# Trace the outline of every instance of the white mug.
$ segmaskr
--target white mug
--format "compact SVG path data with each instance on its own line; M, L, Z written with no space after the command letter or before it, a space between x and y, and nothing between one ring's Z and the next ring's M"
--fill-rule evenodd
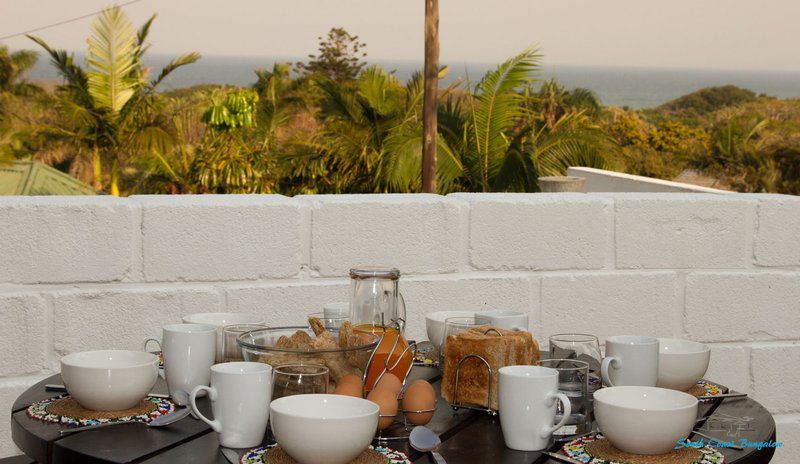
M265 321L264 317L253 314L245 313L221 313L197 313L188 315L182 318L182 323L187 323L211 325L217 328L216 356L214 360L218 363L224 362L223 343L223 330L225 326L237 324L259 324L263 325Z
M509 310L489 310L485 311L475 312L474 316L477 323L516 331L528 331L529 318L527 313Z
M221 446L231 448L251 448L259 445L263 440L269 417L269 405L272 394L272 367L267 364L255 362L233 362L217 364L211 367L210 386L202 385L196 386L189 395L193 412L219 434L219 442ZM199 393L207 391L211 401L214 420L207 419L197 408L196 399Z
M501 426L506 446L514 450L527 451L536 451L545 449L550 445L552 434L566 423L571 414L571 404L568 397L558 391L558 370L540 366L525 366L519 365L499 368L499 411ZM563 419L553 426L556 414L556 401L560 401L564 410Z
M608 386L656 386L658 375L659 342L657 338L645 336L625 336L614 336L607 338L605 343L606 355L601 364L601 373L603 382Z
M148 342L153 341L159 344L164 360L164 372L170 395L174 397L177 390L182 390L188 394L195 386L208 384L210 377L210 369L214 362L216 355L217 330L215 326L202 324L171 324L163 327L163 335L161 339L150 337L146 338L143 343L144 351Z

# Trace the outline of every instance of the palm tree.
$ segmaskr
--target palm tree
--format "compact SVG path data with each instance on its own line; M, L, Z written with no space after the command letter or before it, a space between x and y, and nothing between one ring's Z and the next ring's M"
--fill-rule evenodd
M453 152L458 154L463 169L459 182L461 189L483 191L536 191L538 176L564 172L571 165L605 166L602 150L614 148L610 141L599 128L589 126L583 111L567 113L551 123L531 109L529 89L541 58L536 49L530 48L488 72L465 97L453 96L443 108L439 132Z
M119 178L121 166L136 154L167 151L175 141L168 121L161 114L164 102L155 92L157 87L169 74L182 66L196 62L201 57L196 53L187 53L173 60L153 79L149 79L149 70L143 66L142 59L148 48L146 41L155 14L136 31L119 7L112 7L103 11L92 24L92 34L88 41L88 56L86 69L76 64L73 55L61 50L55 50L39 38L28 36L45 49L64 80L58 89L58 109L62 123L55 127L42 127L40 132L57 144L66 145L72 152L73 162L91 165L93 185L98 190L103 188L104 174L108 175L108 190L113 195L119 195Z
M6 46L0 44L0 93L8 93L18 96L27 96L42 90L34 84L28 82L23 78L31 68L37 63L38 56L36 52L28 50L22 50L10 53Z
M305 145L306 153L283 157L284 161L296 164L295 175L307 173L306 180L315 185L316 193L420 191L421 187L422 148L423 144L422 117L423 83L422 75L417 73L403 86L395 76L377 66L373 66L364 70L355 83L340 83L330 80L319 81L318 85L323 94L320 116L324 123L320 131ZM453 169L453 163L457 161L447 146L443 146L440 139L437 147L443 155L436 166L440 182L448 184L460 170Z

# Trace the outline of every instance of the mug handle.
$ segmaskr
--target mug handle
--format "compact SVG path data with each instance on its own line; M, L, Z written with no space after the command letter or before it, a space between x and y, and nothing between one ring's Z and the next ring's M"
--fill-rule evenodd
M150 341L154 342L158 345L160 352L162 349L162 345L161 347L162 342L160 338L156 337L147 337L143 340L142 345L142 351L148 352L147 351L147 346Z
M562 418L558 423L551 427L546 427L540 432L540 437L547 440L554 432L564 426L569 419L571 414L571 404L569 399L564 393L550 393L547 398L547 403L552 403L556 400L561 402L563 409L563 414Z
M615 385L610 381L609 369L609 365L617 369L621 368L622 361L618 358L614 357L605 357L602 362L601 367L601 374L602 380L607 386L612 387Z
M190 395L190 403L193 413L200 419L209 425L216 433L221 433L222 427L219 420L210 420L201 413L197 407L196 402L196 397L199 392L205 390L208 394L209 401L216 401L218 394L217 390L213 387L199 385L194 387Z

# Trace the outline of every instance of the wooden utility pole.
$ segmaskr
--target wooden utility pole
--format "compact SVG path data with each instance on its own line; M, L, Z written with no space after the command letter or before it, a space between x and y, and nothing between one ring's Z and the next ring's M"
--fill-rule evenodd
M424 80L423 127L422 181L422 191L428 193L436 193L437 121L438 84L439 62L439 40L438 33L439 21L438 0L425 0L425 47Z

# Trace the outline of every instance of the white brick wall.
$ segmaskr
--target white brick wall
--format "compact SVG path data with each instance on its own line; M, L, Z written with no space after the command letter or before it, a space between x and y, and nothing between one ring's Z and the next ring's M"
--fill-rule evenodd
M320 310L323 303L349 298L348 268L359 263L399 266L404 274L400 285L409 309L408 337L424 338L424 314L435 310L506 308L529 312L535 336L545 345L551 333L582 330L604 337L622 332L682 337L705 341L713 346L709 378L753 395L775 414L780 439L790 441L775 462L791 462L790 451L800 446L800 380L797 370L800 358L800 199L775 195L617 194L455 194L451 195L275 196L172 196L119 198L99 197L0 197L0 350L8 354L0 364L0 457L16 453L9 436L7 415L14 398L29 385L57 370L59 356L73 351L112 347L138 349L144 336L158 334L160 326L193 312L225 310L260 313L273 325L303 324L305 314Z
M397 267L410 273L443 273L456 271L463 260L463 237L465 237L466 205L452 198L443 198L437 195L397 194L393 195L332 195L302 196L298 198L311 203L311 226L310 267L323 276L344 276L352 266L360 264L379 264Z
M666 199L659 194L613 194L615 201L616 227L616 264L618 268L641 268L654 269L677 268L744 268L752 259L749 254L756 202L743 196L699 194L681 195L671 195Z
M129 277L133 254L133 236L138 225L133 223L133 202L111 197L6 197L0 198L0 282L23 283L44 283L101 282L125 280Z
M607 237L612 233L610 221L612 202L603 198L577 194L465 194L450 195L470 202L469 245L471 264L477 269L519 269L542 270L573 269L598 269L604 266L606 254Z
M295 201L279 195L233 195L229 197L206 195L164 196L156 195L131 197L142 206L143 271L147 281L210 281L239 280L278 277L291 277L299 273L301 261L301 215Z

